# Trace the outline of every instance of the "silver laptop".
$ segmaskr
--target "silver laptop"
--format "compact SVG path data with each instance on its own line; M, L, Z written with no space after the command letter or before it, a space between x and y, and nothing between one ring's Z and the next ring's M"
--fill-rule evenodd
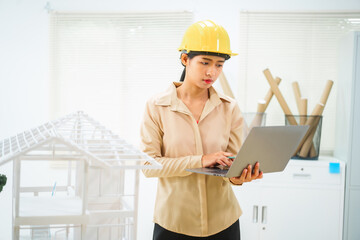
M280 172L284 170L288 162L294 153L308 130L309 126L305 125L301 126L280 126L258 127L252 128L229 169L221 169L217 167L207 168L202 168L186 169L187 171L204 174L216 176L229 177L227 178L240 176L244 168L246 168L250 163L253 167L256 162L260 162L260 168L263 173Z

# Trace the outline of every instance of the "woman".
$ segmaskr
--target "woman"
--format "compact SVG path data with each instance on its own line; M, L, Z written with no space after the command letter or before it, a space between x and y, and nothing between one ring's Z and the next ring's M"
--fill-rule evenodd
M230 184L239 185L262 177L258 163L243 170L241 176L228 179L220 177L192 173L185 170L189 168L212 167L218 165L229 166L233 163L229 157L237 153L241 146L240 136L242 132L243 120L238 106L235 100L216 92L212 85L216 80L221 72L225 61L237 54L231 53L229 37L224 28L211 21L201 21L190 26L186 32L179 50L181 54L181 62L185 67L180 83L174 82L167 91L152 98L147 103L141 130L142 150L162 164L163 168L159 170L144 169L143 173L148 177L159 177L154 217L155 225L153 239L220 239L225 240L240 239L239 218L242 213Z

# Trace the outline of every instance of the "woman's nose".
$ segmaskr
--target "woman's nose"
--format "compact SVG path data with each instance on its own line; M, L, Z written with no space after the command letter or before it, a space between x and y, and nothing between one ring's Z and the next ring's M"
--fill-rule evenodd
M207 69L206 75L210 77L213 77L215 73L216 70L214 69L216 68L210 67Z

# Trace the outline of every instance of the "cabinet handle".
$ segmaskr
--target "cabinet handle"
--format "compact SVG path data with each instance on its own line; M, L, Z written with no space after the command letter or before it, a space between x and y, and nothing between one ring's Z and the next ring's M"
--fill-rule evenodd
M262 208L262 224L266 224L267 222L267 208L268 207L264 206Z
M294 173L293 176L294 179L311 179L311 174L300 174Z
M253 223L258 223L258 207L259 206L255 205L253 207Z

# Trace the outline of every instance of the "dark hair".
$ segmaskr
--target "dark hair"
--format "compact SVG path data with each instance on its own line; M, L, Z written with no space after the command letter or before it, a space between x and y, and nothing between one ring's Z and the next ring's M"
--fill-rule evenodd
M225 60L227 60L231 57L227 54L218 53L212 52L192 51L188 52L190 53L182 52L180 55L180 59L182 55L183 54L187 54L189 58L190 59L191 59L196 56L201 55L206 55L217 56L225 58ZM185 78L186 72L186 67L181 63L184 67L180 80L180 82L183 82Z

